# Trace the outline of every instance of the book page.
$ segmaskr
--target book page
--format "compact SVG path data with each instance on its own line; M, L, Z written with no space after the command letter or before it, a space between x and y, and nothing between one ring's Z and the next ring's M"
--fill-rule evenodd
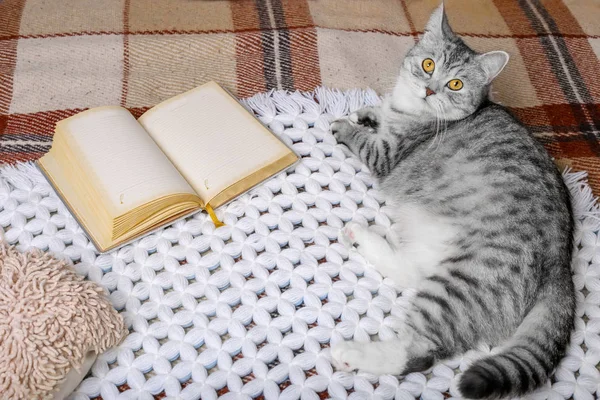
M194 191L152 139L130 113L126 109L119 107L100 107L80 113L57 124L57 131L62 131L69 140L69 147L78 153L82 167L87 169L86 173L95 180L94 185L105 204L110 207L109 212L114 217L120 216L144 204L163 196L179 193L194 194Z
M288 155L294 153L286 146L225 91L218 84L211 82L162 103L147 112L138 120L189 183L204 202L208 202L225 189L246 177Z

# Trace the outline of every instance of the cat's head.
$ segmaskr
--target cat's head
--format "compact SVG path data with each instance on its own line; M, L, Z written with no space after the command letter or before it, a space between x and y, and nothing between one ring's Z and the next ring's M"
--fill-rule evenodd
M510 58L507 53L502 51L495 51L483 54L478 54L467 46L452 30L448 22L443 3L432 13L422 39L406 54L392 97L395 107L406 112L451 120L461 119L471 114L486 100L491 82L502 70Z

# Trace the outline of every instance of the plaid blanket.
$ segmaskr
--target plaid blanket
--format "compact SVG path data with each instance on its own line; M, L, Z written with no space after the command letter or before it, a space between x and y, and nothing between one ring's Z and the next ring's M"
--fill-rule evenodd
M156 103L210 80L216 80L241 98L274 88L310 90L319 85L340 88L371 87L380 92L391 89L401 58L418 38L431 11L439 4L439 0L244 0L229 1L177 0L2 0L0 4L0 163L36 159L50 148L54 122L89 107L116 104L128 107L137 115ZM511 108L562 164L589 171L591 185L600 190L600 146L598 139L600 124L600 23L600 2L571 0L446 0L446 7L452 27L476 50L501 49L511 53L512 59L495 84L493 99Z

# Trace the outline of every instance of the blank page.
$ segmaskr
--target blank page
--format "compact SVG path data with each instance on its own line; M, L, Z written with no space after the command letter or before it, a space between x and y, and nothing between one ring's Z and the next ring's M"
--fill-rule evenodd
M147 112L138 120L204 201L208 202L226 188L251 174L291 153L290 149L286 146L225 91L218 84L211 82L162 103Z
M100 107L79 114L58 123L57 129L62 130L70 139L70 147L81 154L82 165L89 169L88 173L93 176L94 184L111 207L110 214L116 217L124 214L150 201L170 194L185 193L194 194L193 190L142 127L126 109L119 107Z

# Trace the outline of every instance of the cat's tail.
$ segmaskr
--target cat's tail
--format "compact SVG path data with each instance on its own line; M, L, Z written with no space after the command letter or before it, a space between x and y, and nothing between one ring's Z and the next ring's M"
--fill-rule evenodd
M537 304L531 309L514 335L503 349L499 353L477 361L465 372L459 382L459 389L464 397L472 399L497 398L522 395L544 384L565 353L574 321L575 301L571 276L565 273L564 280L554 279L553 285L540 293Z

